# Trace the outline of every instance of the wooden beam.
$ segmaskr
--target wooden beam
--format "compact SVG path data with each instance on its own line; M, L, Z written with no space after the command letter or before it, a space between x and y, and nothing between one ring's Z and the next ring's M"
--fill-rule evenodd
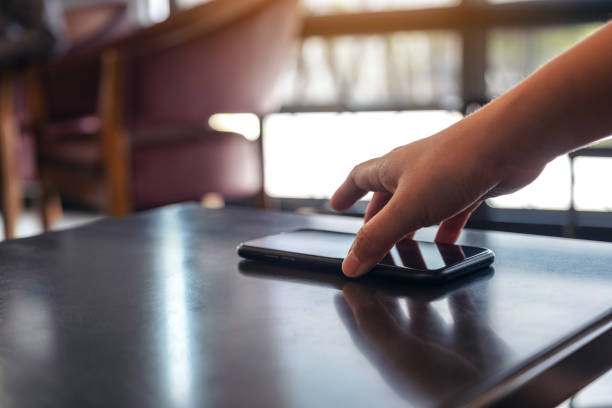
M403 31L436 30L462 30L466 28L519 27L539 27L543 26L606 21L612 17L612 0L575 0L560 2L554 2L546 0L535 0L534 1L500 4L478 3L468 3L455 6L420 9L322 15L313 15L305 18L302 33L302 37L317 36L331 36L365 34L376 34Z

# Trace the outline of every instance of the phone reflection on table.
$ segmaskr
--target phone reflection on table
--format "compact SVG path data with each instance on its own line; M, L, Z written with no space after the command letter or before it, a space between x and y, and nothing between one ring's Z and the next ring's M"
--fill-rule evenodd
M510 361L511 353L504 342L489 327L486 314L478 305L486 304L489 282L495 271L491 267L441 285L428 285L409 283L372 275L368 275L357 281L345 277L335 270L245 260L239 263L239 273L250 277L326 287L341 291L335 298L336 311L357 347L399 395L416 406L431 405L479 378L500 370L505 363ZM459 252L449 253L445 246L440 255L444 260L463 255ZM414 245L409 242L401 242L398 254L404 249ZM441 314L439 308L443 304L450 316Z
M446 300L452 321L445 320L431 302L386 295L360 282L349 282L344 285L336 303L338 313L358 348L378 370L386 381L404 398L416 406L436 405L478 379L497 371L508 361L511 353L507 346L490 328L472 298L471 290L461 290L448 296Z
M383 258L378 264L403 267L420 270L437 270L462 261L466 259L467 257L462 247L453 244L422 242L409 239L403 239L396 244Z

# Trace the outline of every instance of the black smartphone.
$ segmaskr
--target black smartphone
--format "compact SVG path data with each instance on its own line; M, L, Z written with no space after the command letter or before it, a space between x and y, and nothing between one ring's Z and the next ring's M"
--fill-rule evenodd
M489 249L470 246L427 242L404 239L396 244L392 250L370 272L376 275L422 282L441 283L450 280L491 265L494 259L494 253ZM272 235L240 243L237 249L238 254L244 258L322 267L331 267L339 270L343 261L356 235L349 233L309 229L299 230Z

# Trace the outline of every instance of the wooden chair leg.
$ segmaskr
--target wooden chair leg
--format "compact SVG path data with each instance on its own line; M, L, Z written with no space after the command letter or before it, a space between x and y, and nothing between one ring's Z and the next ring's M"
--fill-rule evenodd
M50 191L43 186L40 196L40 211L43 228L45 232L50 231L56 222L63 217L63 212L59 194Z
M104 52L102 56L102 70L100 82L100 97L99 106L102 123L101 137L106 183L108 187L109 205L109 216L123 216L132 212L132 204L130 190L131 175L129 169L129 147L125 133L122 126L123 102L123 66L124 62L120 51L112 49Z
M22 199L20 177L18 169L17 154L18 130L14 113L14 76L9 72L0 73L0 156L2 176L2 213L3 217L5 238L10 239L15 237L17 220L21 211L21 201Z
M37 177L40 189L38 200L41 222L45 232L51 230L53 226L63 215L60 196L49 181L45 171L45 164L42 159L40 148L44 143L43 136L43 130L45 119L45 110L40 67L33 66L26 70L26 84L27 98L30 117L30 127L35 139L37 168L38 172Z

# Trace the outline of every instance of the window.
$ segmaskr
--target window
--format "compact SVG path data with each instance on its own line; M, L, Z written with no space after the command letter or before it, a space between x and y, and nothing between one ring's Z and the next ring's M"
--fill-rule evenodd
M307 198L328 199L349 173L353 166L373 157L383 155L394 148L430 135L447 127L461 119L462 115L458 112L438 111L410 111L406 112L369 112L274 114L265 119L264 152L266 192L273 197Z
M399 107L433 104L444 106L459 106L460 38L452 33L442 32L401 32L388 35L360 36L347 36L331 38L313 37L305 39L296 48L293 68L284 83L285 104L294 108L316 106L342 107L347 110Z
M527 29L493 29L489 34L487 71L486 76L488 97L499 96L550 60L580 41L600 27L601 23L590 23L577 25ZM570 164L568 157L560 157L549 164L538 179L529 186L513 194L488 200L488 203L494 207L500 208L562 210L568 210L570 206L571 185ZM594 205L594 197L587 198L582 195L599 190L602 182L595 177L583 177L575 191L577 201L581 203L585 200ZM582 169L583 174L597 172L591 163L591 167ZM592 207L602 208L603 202Z
M327 198L354 164L412 140L427 136L459 119L458 111L464 112L503 93L541 66L594 31L612 16L612 0L585 2L578 0L521 1L517 0L405 0L302 0L311 15L305 26L305 35L294 50L293 66L279 88L284 98L284 111L292 113L271 116L264 124L267 186L268 193L278 197ZM603 174L609 174L612 159L591 157L574 158L575 183L572 188L572 161L567 157L561 157L550 163L531 186L515 194L490 200L480 224L490 228L492 223L522 223L526 219L539 221L541 213L560 231L567 219L578 223L565 230L579 232L581 222L587 218L592 225L603 225L590 215L569 217L564 213L573 206L580 211L608 211L612 205L612 198L603 193ZM413 125L417 117L438 125L416 131ZM373 13L369 19L355 18L353 12L375 12L396 9L397 13ZM381 151L372 151L372 134L376 134L376 143L382 143ZM337 163L336 167L325 164L331 161ZM412 121L400 119L414 115ZM304 158L318 157L316 162ZM320 111L329 113L299 113Z
M496 29L489 32L488 64L486 76L488 96L493 97L499 96L550 60L554 58L601 27L600 22L568 26L560 26L552 28L508 29Z
M537 179L528 186L515 193L490 199L486 202L491 206L499 208L516 208L546 210L567 210L570 208L571 194L571 186L570 163L568 156L562 156L549 163Z
M612 171L612 158L604 157L577 157L574 164L575 176L574 194L575 196L575 209L581 211L612 211L612 186L609 182Z

